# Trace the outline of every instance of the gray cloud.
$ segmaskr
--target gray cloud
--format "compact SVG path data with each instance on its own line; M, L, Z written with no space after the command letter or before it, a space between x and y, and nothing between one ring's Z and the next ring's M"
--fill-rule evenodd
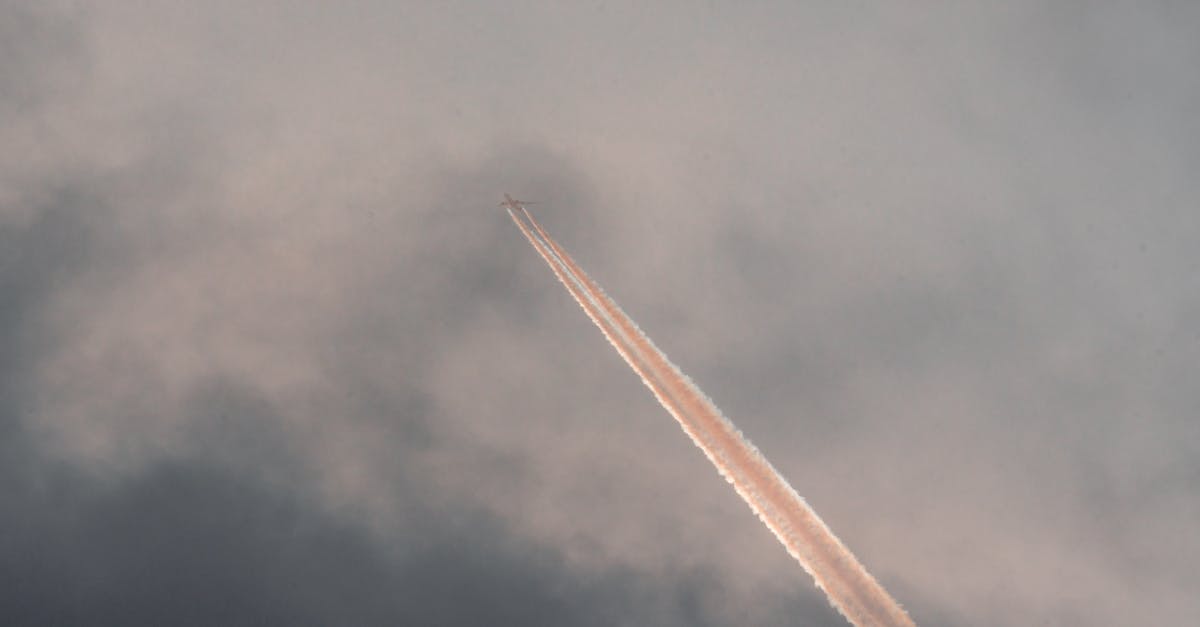
M662 583L630 571L585 578L563 563L554 551L516 541L488 516L458 511L468 519L428 530L405 547L380 545L355 526L334 522L281 495L204 466L169 464L148 469L140 478L110 490L86 481L57 479L42 482L35 494L6 498L6 530L0 572L6 591L0 601L8 620L18 624L302 624L350 622L357 624L631 624L648 622L685 625L721 624L728 619L707 597L720 597L722 590L712 579L696 572ZM781 607L821 616L821 608Z
M214 4L201 8L0 4L0 461L5 539L0 547L3 613L33 622L268 622L648 624L840 624L819 595L604 344L494 205L505 191L544 202L537 215L756 442L923 625L1187 623L1196 614L1197 398L1189 377L1200 357L1196 187L1196 12L1168 2L1123 9L966 8L932 13L868 8L631 6L424 7L365 2L350 7Z

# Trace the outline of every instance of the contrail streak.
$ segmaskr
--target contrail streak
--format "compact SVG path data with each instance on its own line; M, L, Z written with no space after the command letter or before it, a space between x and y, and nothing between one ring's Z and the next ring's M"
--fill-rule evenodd
M826 594L830 601L854 626L913 626L914 622L866 570L780 474L684 373L665 356L623 311L542 228L522 206L520 216L509 208L512 219L589 317L695 443Z

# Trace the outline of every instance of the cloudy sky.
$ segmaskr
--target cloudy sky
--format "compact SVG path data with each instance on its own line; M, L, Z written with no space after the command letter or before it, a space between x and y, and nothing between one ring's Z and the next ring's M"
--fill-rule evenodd
M0 614L14 624L843 625L823 597L615 355L496 204L504 192L539 201L537 217L746 432L921 625L1186 625L1200 616L1200 392L1194 387L1200 352L1200 14L1187 3L1025 3L927 8L839 3L537 3L258 2L164 3L0 0Z

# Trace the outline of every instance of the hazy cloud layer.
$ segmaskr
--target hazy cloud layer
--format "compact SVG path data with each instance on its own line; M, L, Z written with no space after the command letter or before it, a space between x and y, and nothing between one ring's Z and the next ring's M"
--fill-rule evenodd
M1200 584L1200 397L1192 385L1200 355L1200 188L1199 14L1182 3L1146 3L1135 9L1028 5L920 11L832 6L559 5L226 3L189 7L0 2L0 527L0 613L29 623L148 624L841 624L819 593L604 344L495 204L503 192L542 201L537 216L744 430L922 624L1188 624L1200 611L1194 592Z

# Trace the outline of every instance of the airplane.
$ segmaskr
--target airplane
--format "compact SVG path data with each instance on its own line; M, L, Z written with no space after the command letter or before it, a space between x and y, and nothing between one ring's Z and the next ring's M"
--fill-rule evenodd
M516 211L521 211L524 205L533 204L537 203L513 199L509 194L504 193L505 201L499 204L500 207L504 207Z

